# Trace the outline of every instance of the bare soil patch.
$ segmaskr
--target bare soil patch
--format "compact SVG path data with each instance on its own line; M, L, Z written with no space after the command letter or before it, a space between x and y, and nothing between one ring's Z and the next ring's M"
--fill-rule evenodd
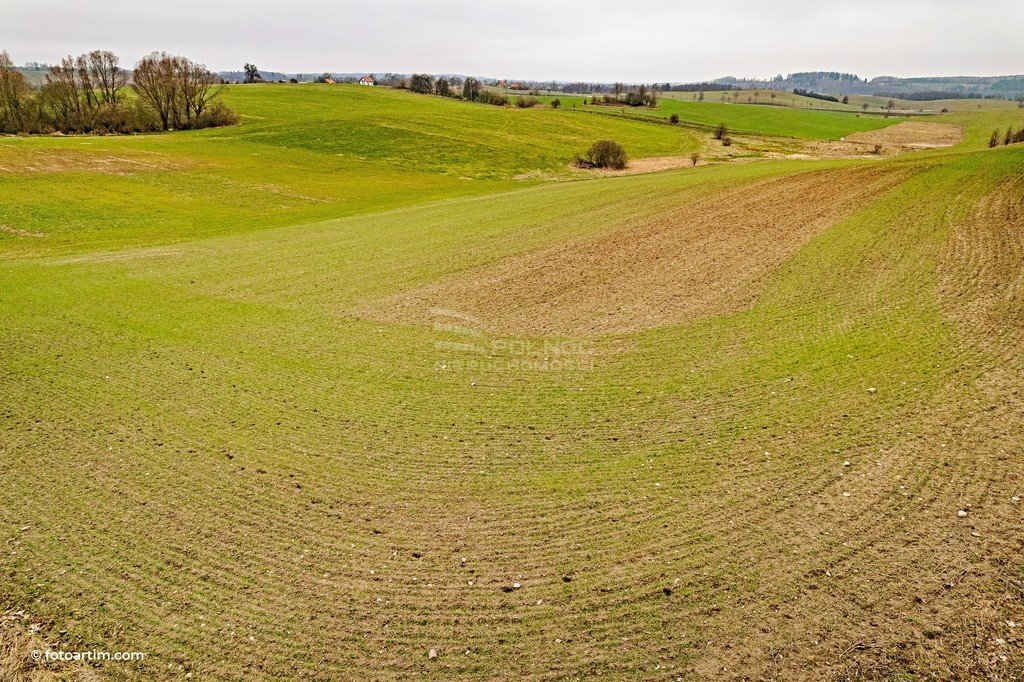
M877 130L855 133L844 138L845 141L858 144L877 144L904 149L923 149L948 147L957 144L963 138L963 129L957 125L929 122L908 121Z
M959 143L964 135L961 127L949 124L910 121L901 123L882 129L852 134L838 141L808 141L797 151L768 153L769 157L797 159L856 159L889 157L915 150L945 148Z
M773 271L812 237L907 177L906 170L870 168L815 171L762 181L722 193L641 224L625 226L606 235L548 247L386 299L380 305L388 317L424 323L432 306L455 310L483 319L493 328L502 332L547 335L592 335L627 332L673 324L711 314L741 310L752 303Z
M618 170L602 169L591 170L592 173L615 176L647 173L684 168L693 168L694 164L689 156L667 156L663 157L650 157L630 160L625 169Z

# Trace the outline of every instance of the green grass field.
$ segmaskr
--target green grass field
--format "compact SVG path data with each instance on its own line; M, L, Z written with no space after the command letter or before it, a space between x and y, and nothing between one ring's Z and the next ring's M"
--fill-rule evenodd
M894 124L907 119L897 116L886 118L874 112L867 114L849 109L840 114L825 108L815 110L747 103L745 98L734 103L731 98L724 102L712 97L700 102L681 96L689 93L669 93L660 99L658 108L583 105L584 96L558 96L563 108L631 120L654 119L665 123L673 113L678 114L682 123L710 129L724 122L731 130L741 133L805 139L836 140L855 132L874 130ZM557 97L546 96L538 99L548 103Z
M0 670L77 679L149 680L549 678L670 679L1011 679L1024 665L1024 594L1022 293L1024 145L986 149L987 130L1022 123L1016 111L951 114L938 120L965 126L963 143L876 160L751 160L622 177L583 177L566 167L595 138L617 138L635 157L683 155L706 144L700 127L726 119L737 131L824 140L897 121L839 113L712 103L671 103L691 128L563 109L503 109L375 88L283 86L229 87L224 97L243 117L235 128L144 137L0 138L0 266L0 613ZM26 652L41 645L147 653L142 663L32 665ZM578 312L624 321L612 330L543 335L530 330ZM546 293L529 309L503 298L509 290Z
M684 154L699 147L692 132L606 118L581 118L566 112L503 109L382 89L369 92L356 86L267 85L256 88L235 85L225 90L225 101L243 113L243 124L234 128L187 132L172 136L90 137L67 139L7 139L0 147L0 191L6 199L0 207L0 222L28 233L47 233L47 239L32 247L54 250L140 245L331 218L461 196L473 196L508 190L532 182L515 177L528 173L566 176L571 159L598 139L617 139L635 156ZM17 252L28 245L0 231L0 242Z

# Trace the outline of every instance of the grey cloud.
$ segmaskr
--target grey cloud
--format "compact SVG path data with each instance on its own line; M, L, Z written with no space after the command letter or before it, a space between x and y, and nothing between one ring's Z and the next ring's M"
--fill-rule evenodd
M113 49L130 63L154 48L181 52L216 69L237 69L246 61L280 71L427 71L562 80L688 81L727 75L761 76L806 69L834 69L872 75L1004 74L1024 72L1024 53L1016 29L1024 18L1024 3L998 0L967 3L944 0L820 0L816 2L723 0L715 3L656 0L534 0L475 2L464 0L354 2L350 0L246 1L111 2L106 0L5 0L0 19L0 49L8 49L16 61L55 61L63 55L96 48Z

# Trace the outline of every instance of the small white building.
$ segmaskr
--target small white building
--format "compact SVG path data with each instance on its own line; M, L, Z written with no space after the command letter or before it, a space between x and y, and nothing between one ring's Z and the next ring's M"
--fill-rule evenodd
M359 84L365 86L375 86L375 81L371 75L366 75L359 80Z

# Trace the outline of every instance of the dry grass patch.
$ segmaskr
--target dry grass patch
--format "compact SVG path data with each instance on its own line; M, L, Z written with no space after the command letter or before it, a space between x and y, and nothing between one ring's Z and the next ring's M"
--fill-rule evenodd
M694 167L690 154L683 156L673 156L651 157L630 160L626 168L618 170L608 169L588 169L587 173L603 176L631 175Z
M42 233L31 232L1 224L0 224L0 232L4 232L18 237L25 237L40 238L46 235Z
M0 172L22 175L68 173L97 173L107 175L128 175L140 172L163 171L183 171L193 169L200 165L196 160L153 153L117 153L65 148L41 149L17 148L9 147L5 150L0 150Z
M80 662L63 662L56 664L59 668L47 669L44 664L35 660L35 653L56 648L45 643L39 635L26 626L26 620L23 612L9 610L0 615L0 680L7 682L91 682L101 679L97 673Z

